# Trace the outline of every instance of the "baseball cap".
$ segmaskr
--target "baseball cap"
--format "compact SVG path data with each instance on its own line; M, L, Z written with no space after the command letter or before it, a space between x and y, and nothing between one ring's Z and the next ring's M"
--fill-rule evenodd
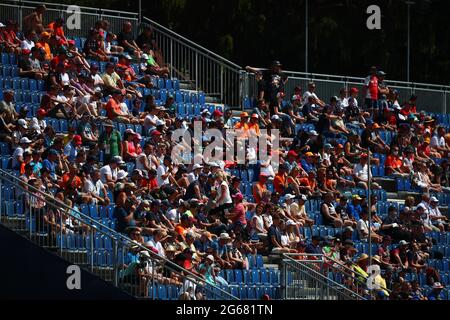
M253 114L252 114L251 118L258 119L259 119L259 115L255 113Z
M295 198L295 196L291 194L286 194L285 197L286 200L290 200Z
M362 200L362 198L358 195L354 195L351 197L355 200Z
M318 136L318 135L317 131L313 130L311 131L307 134L314 136Z
M28 144L32 142L31 140L26 137L24 137L20 139L20 144Z
M238 201L242 201L244 199L244 195L243 197L242 193L238 193L233 196L232 197L232 198L237 200Z
M25 119L19 119L18 121L18 125L19 125L26 129L28 128L27 125L27 123Z
M401 240L399 243L400 246L408 245L410 243L404 240Z
M114 156L111 160L112 163L121 164L125 164L125 162L123 161L121 156Z
M46 116L47 113L45 109L40 108L40 109L37 110L37 114L38 116L42 116L42 117Z
M160 136L161 134L161 132L157 130L153 130L151 133L151 135L156 136Z
M48 32L42 32L41 35L42 38L50 38L51 34Z
M241 118L245 117L249 117L248 113L246 112L242 112L240 115Z
M298 155L294 150L290 150L287 155L288 156L298 157Z
M438 203L439 201L436 197L432 196L434 197L431 197L430 202L433 202Z
M300 198L301 200L306 201L308 200L307 196L303 194L300 196Z
M358 93L359 91L357 88L353 87L350 89L350 93Z
M212 115L215 116L223 116L223 112L218 109L214 110L214 111Z
M314 154L311 152L306 152L305 155L307 157L314 157Z
M72 140L73 140L73 142L77 145L81 145L82 143L82 137L79 135L75 135Z

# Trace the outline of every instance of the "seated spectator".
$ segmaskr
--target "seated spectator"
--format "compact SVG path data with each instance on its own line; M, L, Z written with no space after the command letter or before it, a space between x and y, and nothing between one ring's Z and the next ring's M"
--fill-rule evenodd
M360 162L355 165L353 171L353 177L358 186L366 190L368 189L369 170L372 170L369 168L368 161L368 155L366 154L362 154L360 158ZM373 189L381 189L381 187L377 183L373 181L373 176L374 175L370 174L371 178L371 185Z
M370 233L370 235L372 242L377 243L381 243L382 239L382 237L381 236L377 234L376 229L368 219L368 215L367 211L363 210L362 212L361 210L360 218L357 223L357 228L360 240L363 241L368 241L369 235L369 228L371 228Z
M133 38L132 30L132 26L131 22L128 21L123 23L122 29L120 33L117 35L118 44L125 49L123 51L139 59L141 56L142 52L141 50L136 43Z

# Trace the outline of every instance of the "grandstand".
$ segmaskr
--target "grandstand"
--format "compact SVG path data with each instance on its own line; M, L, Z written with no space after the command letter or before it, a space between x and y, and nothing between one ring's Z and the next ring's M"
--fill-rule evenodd
M349 133L330 129L333 118L325 115L330 107L310 91L302 103L313 101L317 122L304 111L296 112L297 121L292 121L287 110L302 97L287 98L275 106L268 102L268 111L260 109L255 75L261 70L245 70L144 17L144 22L151 26L162 57L155 56L156 66L145 61L145 71L139 57L116 55L117 60L99 61L88 55L81 55L90 73L96 64L103 81L99 91L76 82L84 73L71 68L69 81L58 78L57 96L49 96L52 86L46 78L38 79L25 73L23 59L34 54L22 48L9 45L4 33L1 40L0 93L2 127L0 185L0 223L49 251L77 265L137 298L164 300L195 299L234 299L249 300L272 299L339 300L390 299L422 299L439 290L438 297L450 299L450 237L448 233L450 190L448 171L448 137L437 132L440 125L447 134L450 124L445 105L428 105L425 111L420 104L420 91L445 97L447 89L388 81L390 100L395 88L405 101L413 91L418 95L417 110L406 113L407 105L396 109L392 99L388 108L395 120L379 118L377 107L363 110L365 102L360 94L357 122L344 117ZM272 179L264 180L264 168L256 164L219 164L204 163L204 168L185 167L185 173L174 172L168 183L170 145L161 153L158 149L180 125L187 131L192 121L202 121L204 126L233 127L255 113L260 112L259 125L278 129L292 145L281 150L283 160L289 167L285 178L294 182L279 184L279 172L274 172ZM135 15L110 13L83 25L82 30L66 30L66 39L58 37L58 48L51 48L55 57L71 40L78 53L85 53L90 30L120 34L123 22L131 21L133 38L142 32ZM315 81L318 96L335 96L341 88L364 87L364 78L347 79L336 88L322 78L286 72L290 80L284 89L285 95L291 97L298 84L305 88ZM375 125L381 128L376 135L382 140L361 149L354 161L344 165L328 151L341 149L348 161L347 143L353 133L362 138ZM420 140L415 148L410 172L402 158L400 165L384 165L394 156L390 149L400 146L405 159L411 139L401 145L397 140L403 124ZM365 221L344 213L359 198L367 199L365 212L374 211L382 223L373 221L368 236L361 236ZM367 289L367 260L380 261L384 283L382 289ZM381 189L363 189L353 170L365 156L370 160L369 180ZM0 4L0 22L5 23L11 12L20 11L20 18L33 12L34 4L25 2L19 7L7 2ZM232 201L214 207L209 201L212 189L220 190L223 182L231 194L235 182L239 182ZM134 145L119 157L108 146L114 141L100 142L100 138L108 134L109 127L120 136L122 146ZM123 59L132 61L120 73L117 91L109 88L104 77L110 67L124 64ZM52 66L52 60L38 59L46 73L66 73L55 70L65 63L75 64L76 54ZM72 103L64 86L71 87L78 99L68 117L51 109ZM227 219L223 212L240 210L239 194L244 200L245 223L237 224L234 216ZM63 13L56 5L47 4L44 21L47 25ZM294 207L285 203L291 194L297 204L303 201L306 216L294 216ZM422 232L408 231L406 236L381 227L393 223L407 230L422 227ZM297 228L291 235L272 222L278 219ZM94 24L103 18L111 22L108 30L98 31ZM384 249L374 236L392 236L392 241ZM83 92L92 97L98 92L104 93L98 101L82 102ZM323 138L320 147L309 141L317 130ZM207 182L198 183L202 198L198 199L192 182L201 180L202 175ZM252 232L254 221L262 221L264 232ZM405 284L416 280L421 289L413 292ZM279 233L284 244L270 252ZM344 100L336 96L334 108L344 108ZM150 163L139 163L139 147ZM294 167L301 167L307 176L293 175ZM445 216L430 222L432 213L441 212ZM343 197L346 205L339 214L336 209ZM165 66L170 70L168 76L157 75ZM125 139L130 135L140 138L136 144ZM85 132L85 116L90 120L90 132ZM22 26L15 31L17 38L24 37ZM113 109L122 101L128 111ZM47 98L56 103L49 108L43 103ZM401 249L403 240L408 240L408 251ZM345 98L348 109L356 103ZM90 134L97 136L92 143L86 137ZM364 203L359 205L359 217L363 214ZM394 211L400 214L393 221L390 214ZM426 148L435 136L438 143ZM267 192L258 193L261 182ZM262 207L264 219L255 212ZM61 154L66 157L56 160L50 158ZM314 175L313 182L307 182L310 172ZM406 197L412 197L412 204L405 204ZM86 150L77 149L77 139ZM320 157L322 163L306 160ZM92 183L93 189L86 190L87 181ZM120 36L112 45L121 46ZM320 172L325 172L325 180L319 180ZM81 8L87 14L95 9ZM293 132L285 132L292 123ZM378 256L390 252L393 257ZM57 148L58 136L63 144ZM265 228L266 218L272 224ZM100 177L93 182L97 170ZM215 116L226 119L214 121ZM152 122L155 117L163 123ZM84 110L78 115L73 110ZM336 216L330 215L332 207Z

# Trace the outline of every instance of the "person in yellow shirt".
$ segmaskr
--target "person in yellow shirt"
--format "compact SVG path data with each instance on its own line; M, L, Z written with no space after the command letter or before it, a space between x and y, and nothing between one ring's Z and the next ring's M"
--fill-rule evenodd
M248 125L249 129L249 133L252 135L253 131L255 135L259 137L260 135L259 121L259 117L257 113L251 115L250 122Z
M239 138L246 138L248 137L249 127L248 122L249 116L247 112L242 112L240 116L240 121L237 123L236 124L234 128L236 130L242 130L242 132L237 132L240 133Z

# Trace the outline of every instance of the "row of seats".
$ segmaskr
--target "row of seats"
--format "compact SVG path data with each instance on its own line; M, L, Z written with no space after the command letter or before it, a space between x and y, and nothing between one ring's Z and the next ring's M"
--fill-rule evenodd
M275 269L258 269L244 270L237 269L233 270L222 270L219 275L223 277L230 284L235 284L260 285L278 285L280 282L280 274L279 270Z
M20 77L0 77L0 88L9 89L19 90L40 91L44 91L45 84L45 80L38 80Z
M8 53L3 52L2 54L1 52L1 65L17 65L17 58L15 54L11 53L10 54Z

